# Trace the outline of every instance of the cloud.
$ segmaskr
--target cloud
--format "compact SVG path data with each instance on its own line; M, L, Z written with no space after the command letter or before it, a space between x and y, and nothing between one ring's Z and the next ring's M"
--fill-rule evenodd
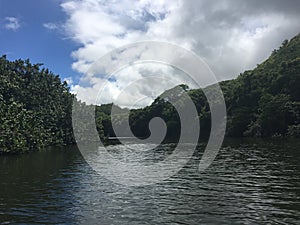
M299 32L300 26L298 22L300 17L297 12L300 8L299 1L290 0L283 3L277 0L251 1L226 0L220 1L210 1L184 1L181 9L182 13L181 22L175 26L174 32L174 36L181 37L188 37L193 40L193 49L198 55L202 56L211 67L220 80L234 77L245 70L250 69L268 57L273 49L278 47L284 39L291 38Z
M21 25L20 24L19 19L15 17L5 17L5 28L9 30L15 31L19 29Z
M152 101L166 90L166 87L170 88L182 83L183 78L190 87L195 87L194 81L181 71L167 65L152 63L148 63L146 64L135 64L127 67L115 73L108 79L98 76L84 77L86 79L78 85L71 85L72 93L77 93L79 99L83 99L90 104L104 104L113 102L122 107L133 108L137 108L150 105Z
M44 23L43 26L44 27L47 29L51 30L55 30L59 29L59 26L57 24L53 23Z
M92 63L111 50L126 44L138 41L149 40L167 41L187 48L193 51L207 62L219 80L229 79L235 77L246 69L250 69L268 57L274 48L278 47L284 39L290 38L298 33L300 29L300 1L286 0L288 1L274 0L254 1L231 0L209 1L211 0L191 1L176 0L172 1L129 0L113 1L83 0L67 0L60 5L68 17L63 26L67 36L82 46L70 54L75 59L72 68L81 73L85 74ZM137 67L129 71L117 74L113 81L105 80L99 82L108 82L106 93L112 96L102 101L104 102L112 100L125 88L125 84L144 77L142 67ZM87 88L86 96L79 96L84 100L89 99L93 91L97 91L97 86L92 76L86 79L90 86L73 86L74 90ZM144 88L136 89L135 97L147 97L148 89L144 84L139 85ZM145 67L144 71L156 73L163 69L152 65L150 69ZM123 101L118 103L126 105L133 96L124 94ZM156 86L159 91L171 87L168 83L161 82L160 87ZM172 80L177 71L169 70Z

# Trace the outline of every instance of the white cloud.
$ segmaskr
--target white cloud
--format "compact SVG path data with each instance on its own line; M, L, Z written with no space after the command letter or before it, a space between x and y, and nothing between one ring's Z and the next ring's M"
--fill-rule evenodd
M104 79L98 76L86 76L88 85L84 82L79 85L72 85L71 89L73 93L77 93L79 99L84 99L87 103L94 104L102 104L114 102L116 104L122 107L133 108L141 107L149 104L158 96L164 92L167 88L171 88L182 83L183 79L191 87L195 87L195 82L182 72L166 65L153 63L148 63L146 64L136 64L127 67L115 73L108 79Z
M9 30L15 31L19 29L21 25L20 24L19 19L15 17L5 17L5 28Z
M57 24L53 23L44 23L43 26L44 27L47 29L51 30L55 30L59 29L59 26Z
M65 33L72 39L82 46L71 54L75 61L72 66L73 69L82 73L86 73L90 65L112 49L135 41L151 40L168 41L192 50L207 62L219 80L232 78L244 70L253 68L256 64L267 58L273 49L279 46L284 39L290 38L299 32L300 28L299 19L300 1L288 0L284 2L279 0L252 1L228 0L216 1L204 0L198 1L164 0L160 1L142 0L138 1L130 0L113 1L83 0L67 0L61 5L68 18L64 25ZM108 81L106 94L112 96L105 98L103 102L112 101L130 82L145 77L141 72L143 67L137 67L127 71L121 72L117 75L114 82ZM80 89L87 89L86 94L78 97L91 100L91 95L98 88L93 77L87 77L86 81L91 86L73 86L73 91ZM135 91L136 98L145 96L149 88L140 83L140 88ZM122 98L121 105L127 105L133 96L127 93ZM168 83L161 82L159 87L155 86L156 90L171 88ZM149 66L143 69L149 72ZM167 71L174 75L175 71ZM154 71L162 70L158 67Z

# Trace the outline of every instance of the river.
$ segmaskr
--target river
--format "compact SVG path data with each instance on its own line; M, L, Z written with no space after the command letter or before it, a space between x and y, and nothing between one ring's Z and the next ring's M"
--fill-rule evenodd
M214 224L300 224L300 140L281 140L283 141L226 140L216 159L206 171L199 173L197 169L205 145L200 143L193 156L187 165L176 174L164 182L153 185L135 187L122 185L111 182L95 172L85 161L76 146L58 147L29 154L14 156L0 156L0 224L29 224L33 223L48 224ZM136 149L133 156L141 162L154 154ZM155 151L155 155L164 157L173 144L165 144ZM110 147L113 153L125 158L127 153L119 152L120 146L116 145Z

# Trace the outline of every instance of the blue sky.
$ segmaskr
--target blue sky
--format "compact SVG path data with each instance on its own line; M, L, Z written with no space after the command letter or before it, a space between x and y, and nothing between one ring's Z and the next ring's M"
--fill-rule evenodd
M76 71L72 70L71 66L73 61L70 55L72 51L76 49L79 44L69 39L61 32L57 30L53 31L45 28L43 24L51 22L61 22L66 20L66 14L61 10L60 3L62 1L54 0L0 0L0 55L6 54L8 59L13 60L21 58L24 59L29 58L32 63L43 63L45 67L64 78L77 75ZM18 20L19 26L16 30L8 29L5 27L8 22L7 17L13 17Z
M176 75L176 71L151 65L137 67L122 71L111 79L106 79L102 77L86 77L88 68L102 56L115 48L139 41L151 40L162 41L178 45L191 50L205 61L210 67L219 81L234 78L243 71L252 69L268 57L274 49L279 47L283 40L292 38L300 32L300 0L221 0L217 1L205 0L194 1L178 0L119 0L115 1L103 0L0 0L0 54L6 54L9 60L29 58L32 63L43 63L45 67L69 81L71 92L83 94L77 97L89 103L98 92L99 86L97 82L107 82L105 94L102 103L115 102L126 107L134 99L148 99L148 105L161 91L171 88L168 84L163 82L159 83L160 87L154 88L146 82L140 84L136 91L122 97L120 101L115 101L129 83L147 76L161 74ZM78 82L80 77L85 77L85 86ZM152 93L151 97L147 96L149 90L154 90L158 93ZM188 81L184 79L180 83Z

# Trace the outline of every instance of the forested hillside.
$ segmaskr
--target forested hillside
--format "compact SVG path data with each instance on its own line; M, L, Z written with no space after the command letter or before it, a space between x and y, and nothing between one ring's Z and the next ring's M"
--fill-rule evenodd
M247 71L241 74L235 79L221 82L220 85L224 94L227 110L227 130L226 135L230 137L300 137L300 35L298 35L290 41L284 41L278 50L274 50L269 58L253 70ZM131 129L136 136L143 137L149 136L150 132L148 128L149 121L156 116L163 118L166 122L168 129L167 136L172 139L180 137L180 121L177 113L175 109L167 100L170 94L177 97L179 102L184 106L184 99L180 99L180 90L184 89L192 99L195 104L198 111L201 127L201 137L204 138L208 136L210 131L210 110L206 98L201 89L189 90L187 86L181 84L181 89L174 88L165 92L159 97L149 106L142 109L131 110L130 119ZM106 116L101 124L101 115L97 121L103 126L105 134L114 135ZM122 118L120 115L120 120L115 123L122 124Z
M47 69L41 69L41 64L32 64L27 60L8 61L4 55L0 59L0 153L15 153L26 152L39 149L45 146L75 143L72 131L72 106L75 96L70 93L66 82L61 82L59 76L52 73ZM254 69L240 74L236 79L220 82L224 94L227 110L227 136L232 137L300 137L300 34L289 41L284 41L282 45L278 50L274 50L269 58ZM149 122L153 117L160 117L164 119L167 125L167 137L174 140L180 136L180 120L175 108L167 101L172 95L180 106L184 108L185 100L180 97L183 90L191 97L198 111L201 127L201 137L207 137L210 132L210 109L202 90L190 90L185 84L165 92L160 96L149 106L142 109L130 110L130 123L133 133L139 137L147 137L150 133L148 128ZM110 115L112 104L96 106L95 119L99 135L104 140L110 136L114 136ZM124 114L128 110L118 108L119 114L115 117L113 122L121 126L124 121ZM86 104L78 102L83 111Z
M226 135L236 137L245 136L260 137L289 136L300 137L300 35L298 35L290 41L284 41L282 45L278 50L274 50L269 59L259 65L253 70L244 72L237 79L220 83L226 100L228 118L228 131Z

